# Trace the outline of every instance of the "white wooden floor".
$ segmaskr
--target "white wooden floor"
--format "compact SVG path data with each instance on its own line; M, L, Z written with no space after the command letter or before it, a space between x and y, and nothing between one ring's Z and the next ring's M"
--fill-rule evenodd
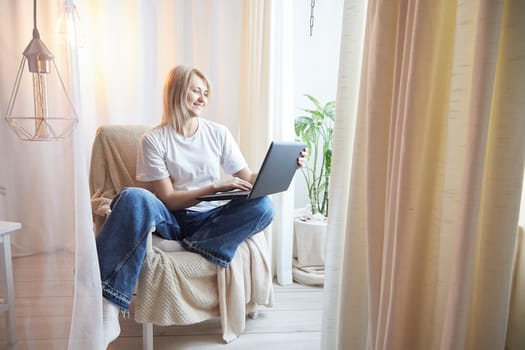
M179 327L154 327L155 336L154 345L155 350L205 349L250 350L266 349L277 350L315 350L319 349L321 319L322 289L295 284L288 286L274 285L275 303L273 308L260 307L259 318L253 320L249 319L244 332L238 339L226 345L222 340L219 320L214 320L191 326ZM15 283L18 342L14 346L7 345L4 318L0 314L0 350L17 350L36 349L41 350L66 349L69 330L72 305L74 257L70 254L56 254L14 258L13 262ZM121 336L109 346L111 350L140 350L142 345L141 325L134 323L132 314L129 320L121 320ZM43 267L58 266L52 271L48 271Z

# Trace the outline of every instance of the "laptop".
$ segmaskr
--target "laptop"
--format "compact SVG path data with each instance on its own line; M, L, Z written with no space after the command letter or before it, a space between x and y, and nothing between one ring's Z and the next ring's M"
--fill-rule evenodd
M294 142L272 142L269 147L254 184L251 190L247 191L235 190L197 197L200 201L232 200L230 199L251 199L263 196L282 192L287 190L298 166L297 161L301 151L306 147L306 143Z

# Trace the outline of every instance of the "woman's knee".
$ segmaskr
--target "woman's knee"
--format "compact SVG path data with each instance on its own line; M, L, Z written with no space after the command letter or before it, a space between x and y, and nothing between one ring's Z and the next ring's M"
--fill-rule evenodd
M116 195L112 203L112 207L116 202L135 203L135 204L142 203L146 203L151 201L155 201L157 199L154 194L147 190L139 187L125 187Z
M268 196L265 196L255 199L256 203L255 207L256 207L260 215L268 220L273 220L274 214L274 206L272 201Z
M132 197L136 197L141 198L153 196L153 193L143 188L139 187L125 187L120 191L119 195L123 196Z

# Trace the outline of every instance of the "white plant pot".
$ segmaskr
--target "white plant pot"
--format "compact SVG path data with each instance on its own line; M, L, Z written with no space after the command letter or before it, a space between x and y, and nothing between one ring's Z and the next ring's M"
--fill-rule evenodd
M325 248L327 224L326 220L321 221L315 220L305 220L299 217L294 220L294 234L297 262L297 267L324 266L325 262Z

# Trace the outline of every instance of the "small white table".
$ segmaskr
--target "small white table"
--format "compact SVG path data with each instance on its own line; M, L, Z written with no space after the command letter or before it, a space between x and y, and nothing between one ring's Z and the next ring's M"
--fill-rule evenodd
M14 290L14 283L12 269L11 244L10 241L10 233L14 231L19 230L22 226L19 222L14 222L0 221L0 243L3 247L2 251L3 259L4 273L2 274L5 278L6 294L3 300L0 300L0 312L6 312L6 322L8 329L8 339L10 344L16 343L16 320L15 313Z

